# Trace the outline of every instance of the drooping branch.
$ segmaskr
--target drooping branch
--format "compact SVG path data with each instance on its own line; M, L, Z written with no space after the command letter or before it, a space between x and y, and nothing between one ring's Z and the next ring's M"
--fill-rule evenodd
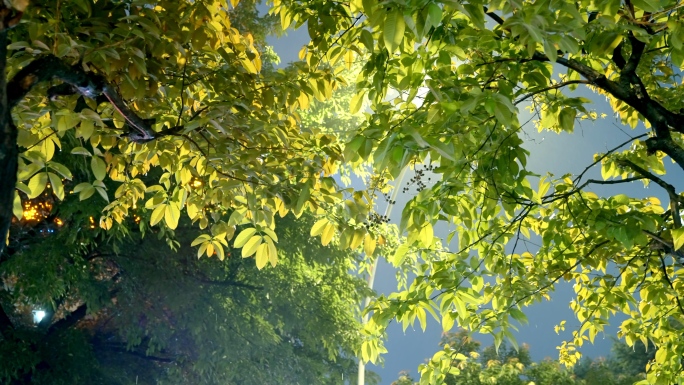
M20 70L7 84L7 103L9 110L18 104L35 85L56 78L70 85L74 94L78 93L86 97L94 99L103 95L125 119L131 129L128 135L131 141L138 143L146 142L155 139L157 136L146 121L129 109L113 87L101 76L94 73L88 73L77 66L69 66L60 59L52 55L46 55L35 60ZM62 87L57 91L53 91L53 96L57 94L64 94L69 92L68 88Z

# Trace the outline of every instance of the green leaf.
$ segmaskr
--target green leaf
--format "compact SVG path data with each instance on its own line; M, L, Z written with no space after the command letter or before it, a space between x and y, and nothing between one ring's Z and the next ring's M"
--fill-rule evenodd
M632 0L631 2L634 6L643 10L647 12L656 12L662 9L659 1L653 0Z
M561 129L566 132L573 132L576 113L575 109L568 107L564 107L560 112L558 117Z
M20 195L17 193L14 194L13 207L13 213L15 217L19 220L21 220L23 216L23 208Z
M399 46L403 40L405 28L405 22L402 13L395 9L387 13L385 19L383 30L383 35L385 46L390 53L393 53Z
M33 176L29 181L28 186L30 193L28 196L29 199L33 199L40 195L44 191L48 181L48 173L42 172Z
M91 158L91 168L96 179L98 180L102 180L105 178L106 174L106 165L103 159L99 157L95 156Z
M81 147L75 147L71 150L71 154L77 155L81 155L92 156L91 152L86 149L87 148Z
M403 264L406 255L409 250L409 245L405 243L402 243L396 250L392 258L392 264L397 267L401 266Z
M48 175L53 193L56 195L59 200L63 200L65 195L64 191L64 187L62 182L60 176L57 175L51 172L48 172Z
M52 162L47 163L48 167L51 168L61 175L64 178L70 180L72 179L72 174L70 170L65 166L59 163L50 161Z
M360 110L363 105L364 100L366 92L364 91L360 91L360 92L353 94L355 95L351 98L350 107L350 112L351 114L355 114L360 111Z
M297 201L294 211L295 215L299 214L300 216L305 204L309 199L310 197L310 188L309 184L304 184Z
M373 52L374 44L374 40L370 31L363 29L360 34L359 41L365 46L368 51L369 52Z
M441 23L443 15L442 14L442 9L438 5L434 3L429 3L427 10L427 17L425 21L425 29L423 33L426 34L431 28L439 26ZM482 7L477 7L480 8Z
M684 227L680 228L671 230L671 233L674 244L674 248L675 250L679 250L684 244Z

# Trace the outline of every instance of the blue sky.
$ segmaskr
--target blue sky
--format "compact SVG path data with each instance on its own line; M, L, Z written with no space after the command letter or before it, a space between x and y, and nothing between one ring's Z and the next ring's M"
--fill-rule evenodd
M594 103L588 107L600 113L604 113L608 116L595 122L585 121L576 123L575 132L571 134L540 133L530 124L524 131L525 148L531 152L527 169L543 175L549 172L559 176L567 173L578 174L593 161L594 153L604 152L634 136L645 133L643 125L634 130L622 125L615 117L604 97L580 88L575 94L591 99ZM551 300L534 306L525 310L529 321L529 325L521 326L517 335L518 343L529 343L532 359L539 360L548 357L557 359L556 347L565 339L570 339L570 331L579 325L568 305L574 293L570 284L562 283L557 286ZM394 323L389 326L386 344L389 353L384 356L384 367L368 366L382 377L381 385L389 385L401 370L408 370L417 378L417 366L437 351L442 329L441 325L431 318L425 333L417 326L403 331L401 325ZM280 38L268 38L269 42L280 56L283 64L298 60L299 49L309 41L305 26ZM597 186L592 191L604 196L622 193L633 197L656 196L665 204L669 200L663 190L656 186L645 189L642 182L607 186ZM615 317L604 335L599 335L593 345L587 344L580 351L587 356L594 357L608 354L621 319ZM384 261L380 262L374 289L379 293L389 293L396 290L395 269ZM682 170L666 161L667 174L664 179L677 187L684 176ZM397 201L397 208L391 213L391 221L398 224L403 204L413 196L401 193ZM567 320L565 334L556 335L553 327L563 320ZM586 174L586 178L601 179L600 166L596 166ZM493 341L488 335L473 335L486 346ZM436 228L436 235L444 239L449 231L446 227ZM521 107L520 121L526 121L529 116ZM405 179L410 179L414 173L410 170ZM384 207L379 207L377 212L384 212Z

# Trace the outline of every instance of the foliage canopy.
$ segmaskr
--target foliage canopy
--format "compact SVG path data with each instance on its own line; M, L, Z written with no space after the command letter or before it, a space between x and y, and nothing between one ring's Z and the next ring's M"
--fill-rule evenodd
M303 61L286 69L266 70L252 36L232 28L227 4L211 1L109 1L77 0L27 6L22 22L7 34L10 43L0 57L8 63L7 107L13 108L13 125L0 110L3 123L1 158L18 161L17 189L30 198L39 195L49 184L59 199L72 190L84 199L110 200L99 224L109 230L136 214L151 224L173 230L182 213L212 232L196 238L200 254L224 256L230 240L260 267L277 263L273 216L309 210L323 216L310 232L326 244L337 236L341 245L373 255L384 240L373 224L384 219L373 213L376 195L407 166L429 161L441 180L433 186L426 187L403 208L400 228L407 240L389 260L417 274L418 278L395 294L374 300L361 357L373 361L383 350L379 337L391 320L425 325L428 312L448 330L454 325L493 334L497 343L512 337L512 321L525 322L524 307L549 297L559 281L573 282L576 295L571 305L580 324L560 348L561 363L577 363L580 347L603 330L615 313L625 314L618 333L628 344L653 342L657 350L645 381L664 384L681 382L684 338L679 331L684 320L682 264L681 187L667 180L667 164L684 169L681 73L684 57L682 6L675 0L389 0L309 1L273 0L272 9L284 28L306 26L312 42L300 51ZM572 132L577 119L596 119L588 100L567 91L581 86L607 98L623 125L648 129L588 162L584 173L555 176L527 168L528 151L524 148L522 110L528 106L540 131ZM364 65L351 106L353 113L369 102L365 122L352 131L344 147L334 135L299 125L298 112L316 99L329 99L343 80L339 71L359 60ZM374 175L366 191L344 191L332 177L340 164L371 163ZM664 190L669 202L617 193L603 197L589 191L593 186L643 182ZM422 382L441 382L450 353L447 348L422 367ZM56 157L60 148L89 167L89 178L67 182L73 175ZM448 251L433 235L438 223L452 223L457 247ZM13 191L0 193L0 230L9 225ZM5 190L15 188L13 162L5 162L0 175ZM538 243L536 250L521 252L519 247L525 237ZM585 177L592 167L601 167L601 181ZM56 78L69 85L47 89L44 81ZM6 13L3 27L16 24L15 13ZM21 199L16 198L13 212L21 216ZM52 101L46 97L72 93Z

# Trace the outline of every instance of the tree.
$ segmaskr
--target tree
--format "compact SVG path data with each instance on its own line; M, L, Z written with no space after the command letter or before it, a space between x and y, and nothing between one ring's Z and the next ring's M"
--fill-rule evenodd
M0 383L67 384L80 383L117 384L226 384L294 384L299 383L342 384L356 372L354 355L360 344L359 304L367 289L364 281L348 272L357 266L360 255L322 246L306 234L314 221L310 215L295 220L291 215L279 220L277 234L282 259L277 268L259 273L252 262L243 258L199 259L189 244L199 231L186 220L182 220L174 236L149 227L145 222L131 223L126 235L104 231L93 224L92 217L101 211L105 203L85 205L73 194L60 203L50 201L51 196L43 195L40 200L31 201L36 207L53 206L47 216L37 213L33 220L16 223L10 243L11 256L0 268L6 292L0 303L8 312L14 330L0 341ZM42 310L46 316L35 325L30 315ZM178 250L171 250L166 243L169 236Z
M480 352L480 343L470 337L468 331L462 330L455 333L447 333L439 344L444 346L444 352L448 352L455 359L447 365L450 373L445 376L442 384L453 385L479 385L490 384L513 385L573 385L578 384L569 371L563 369L557 361L545 360L535 364L530 359L528 347L524 345L518 350L500 347L498 352L493 344ZM399 379L393 384L400 385L414 385L413 379L406 373L402 372Z
M407 233L407 242L391 260L398 266L406 264L420 277L407 289L375 301L371 328L382 331L391 320L424 323L427 312L435 312L447 331L454 325L493 334L497 344L511 336L510 321L525 322L524 307L549 297L559 281L573 282L577 294L572 306L580 325L560 348L561 362L571 365L580 357L578 349L604 329L614 313L626 314L618 335L629 344L652 341L657 349L647 380L653 383L676 383L682 374L680 357L684 350L684 341L675 329L684 316L680 286L684 231L681 226L681 187L667 181L665 163L684 169L682 97L679 78L684 60L680 4L675 1L497 1L367 1L334 2L281 0L273 3L285 26L307 24L312 40L305 53L308 65L360 56L365 62L355 101L369 99L371 113L344 150L346 161L371 160L376 174L395 179L405 166L427 162L440 181L421 190L403 209L401 231ZM577 119L599 119L586 105L591 101L568 92L580 86L606 98L624 126L646 126L647 134L638 135L586 162L586 170L576 175L551 176L543 170L529 170L523 140L522 107L529 106L539 130L571 133ZM433 228L440 222L457 226L451 235L459 244L453 251L446 250L433 238ZM649 185L662 190L668 201L662 203L645 189L646 198L624 195L620 188L627 183ZM440 357L424 368L424 382L440 382ZM602 198L590 190L600 184L614 190ZM603 179L589 179L586 173L593 168L601 168ZM540 246L521 252L526 237ZM415 172L419 180L426 172Z
M573 282L577 294L571 306L580 323L560 349L561 362L572 365L580 358L578 349L604 329L614 313L626 314L618 335L629 345L652 342L657 350L647 376L651 383L680 382L684 338L677 331L684 317L680 296L682 251L681 191L667 179L665 163L684 169L680 74L684 60L680 5L676 1L612 0L549 1L455 0L377 1L274 0L272 13L280 18L282 28L307 26L312 42L300 52L305 61L286 70L263 71L251 34L240 35L229 24L226 5L208 1L147 3L80 0L27 7L22 23L9 33L11 56L0 53L10 77L0 119L3 124L0 155L4 160L0 198L0 234L9 226L17 154L19 189L32 198L41 192L49 179L60 197L60 179L72 175L53 159L55 148L71 139L91 143L69 149L90 165L92 178L74 181L73 190L85 199L96 193L112 200L99 224L112 229L134 212L152 224L174 229L182 207L201 227L221 229L197 239L200 251L222 253L229 239L260 267L277 262L271 232L275 213L311 211L323 216L311 229L326 244L336 237L342 247L363 248L370 256L385 241L373 225L386 219L374 214L375 196L407 167L427 163L414 173L419 192L403 209L400 229L408 237L389 261L414 272L419 277L397 293L375 300L361 351L363 360L375 360L383 349L380 336L391 320L425 325L430 312L449 330L455 325L492 334L497 344L512 338L511 321L525 321L524 307L549 297L559 281ZM567 91L582 86L608 99L623 124L649 130L588 161L585 172L556 176L528 168L520 109L529 106L541 131L572 132L576 119L598 119L585 99ZM351 105L354 113L368 100L366 119L341 150L334 136L301 128L297 112L314 98L327 99L340 84L339 69L358 60L364 64ZM372 162L375 179L366 191L340 190L331 176L341 163ZM620 187L643 182L661 188L668 201L624 195ZM433 235L437 223L452 223L457 248L450 252ZM451 360L444 352L423 368L422 383L442 381L441 361ZM25 93L36 81L55 77L70 85ZM45 97L73 93L100 98L100 102L74 95L48 102ZM602 198L590 190L599 184L615 189ZM3 28L17 24L18 14L6 11ZM427 187L425 168L436 173L439 182ZM593 167L602 169L602 180L586 177ZM536 242L536 248L520 252L526 237ZM147 173L156 179L143 184L139 176ZM17 129L6 117L12 108ZM219 213L233 212L226 222ZM251 224L235 235L235 227Z

